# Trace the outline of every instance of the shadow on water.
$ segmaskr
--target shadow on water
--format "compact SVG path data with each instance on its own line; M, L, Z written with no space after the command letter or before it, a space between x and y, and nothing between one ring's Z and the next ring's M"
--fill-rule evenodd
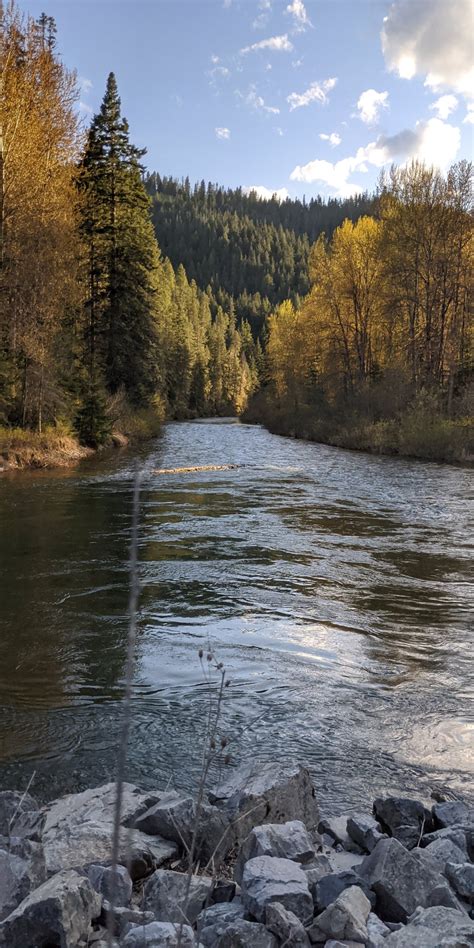
M0 786L24 785L34 769L36 793L43 798L109 779L114 773L126 648L129 539L133 472L138 459L143 475L140 538L141 597L128 777L144 786L163 786L168 780L190 789L197 773L206 704L197 652L200 647L215 646L233 681L224 706L223 727L231 739L235 762L248 756L284 760L290 755L308 763L324 804L329 810L364 804L375 794L388 790L427 794L435 784L466 795L472 773L471 732L467 709L472 619L469 531L470 472L445 466L366 456L272 436L262 429L231 423L202 422L167 425L163 437L139 450L96 459L73 471L9 476L0 482L0 573L2 588L0 627ZM238 463L238 470L158 476L155 468Z

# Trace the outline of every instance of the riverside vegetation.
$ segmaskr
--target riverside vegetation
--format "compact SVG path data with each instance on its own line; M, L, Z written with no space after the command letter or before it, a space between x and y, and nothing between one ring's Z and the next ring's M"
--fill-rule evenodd
M446 177L417 163L381 178L378 194L342 200L276 201L202 182L196 185L143 172L143 152L130 142L128 124L122 116L116 80L111 72L100 111L85 130L77 117L78 84L57 53L54 21L44 13L38 20L23 17L13 2L2 13L2 95L0 113L0 449L5 465L61 463L106 444L155 434L164 419L243 413L279 432L365 450L466 462L473 456L473 357L470 288L472 277L472 168L466 161L454 166Z

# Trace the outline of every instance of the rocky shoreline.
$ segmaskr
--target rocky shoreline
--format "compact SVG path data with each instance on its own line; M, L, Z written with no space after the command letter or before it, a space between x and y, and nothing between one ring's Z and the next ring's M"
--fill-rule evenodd
M443 801L428 807L419 801L398 797L379 798L363 813L352 813L330 820L320 816L315 788L305 767L255 763L232 771L221 785L197 801L170 790L144 793L131 784L124 784L117 869L113 869L111 851L116 790L114 783L62 798L41 809L29 793L0 791L0 944L5 948L160 948L358 948L461 948L474 945L474 812L462 801Z

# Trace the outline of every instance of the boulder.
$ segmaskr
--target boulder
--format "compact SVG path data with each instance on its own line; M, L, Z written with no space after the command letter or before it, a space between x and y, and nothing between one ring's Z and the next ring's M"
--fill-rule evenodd
M315 830L319 821L319 813L315 790L308 771L299 765L289 765L252 762L233 772L223 784L209 794L210 803L225 809L233 821L236 833L240 839L245 839L251 829L264 823L282 823L294 820L301 820L309 830Z
M263 924L235 918L233 921L219 922L204 929L200 936L200 943L206 948L278 948L278 943L276 939Z
M92 864L102 863L106 865L112 863L112 840L113 828L110 823L87 821L80 825L74 823L70 826L63 820L58 826L45 828L43 842L47 869L50 874L69 868L82 868ZM139 831L122 828L120 836L119 863L123 865L130 863L130 874L134 881L144 877L170 859L176 856L178 851L174 842L157 837L149 836Z
M9 850L0 848L0 922L11 914L29 893L46 881L46 870L43 851L41 845L26 839L11 837Z
M344 940L345 941L331 939L325 942L325 948L361 948L361 942L350 941Z
M45 832L49 832L64 823L71 827L75 825L81 825L85 822L114 823L116 796L116 783L110 783L75 794L71 794L52 802L46 810ZM129 827L134 826L136 819L154 804L158 802L163 793L144 793L134 785L124 782L121 811L121 825Z
M448 862L445 867L445 874L454 889L461 898L467 901L474 902L474 864L465 862L459 864Z
M474 943L474 922L463 913L450 908L437 906L425 909L417 908L410 918L407 926L391 934L385 939L384 948L429 948L467 948Z
M377 843L383 836L380 825L373 816L362 813L358 813L349 815L347 822L347 831L352 840L363 850L370 853L375 847Z
M117 866L115 872L112 866L105 866L98 864L92 864L87 867L87 875L96 892L102 895L104 899L111 901L114 895L113 901L115 906L129 906L132 895L132 880L126 868L121 865Z
M263 922L265 918L266 906L272 902L281 902L286 909L292 912L304 923L311 919L313 914L313 903L305 873L298 864L290 860L268 856L261 856L249 860L246 864L243 873L241 887L241 895L243 903L248 912L257 920Z
M187 874L166 870L159 869L146 881L143 892L143 909L154 913L155 917L161 921L177 923L185 922L192 925L206 904L210 903L213 890L213 880L209 877L193 875L190 882L189 891L187 895L188 878Z
M61 948L76 948L87 935L92 921L100 915L102 899L94 890L89 879L71 870L61 872L45 882L26 897L15 910L0 925L0 942L8 948L25 948L40 945L56 945Z
M310 863L304 864L303 867L307 880L309 889L314 901L317 884L321 878L327 875L331 872L331 865L326 855L318 854L313 857Z
M347 940L365 944L368 936L367 929L367 922L370 912L370 903L362 890L355 885L340 894L337 899L316 918L308 931L310 939L313 943L323 944L329 939Z
M111 905L106 899L103 903L102 916L102 920L106 926L111 923L109 921L111 913L113 916L112 924L114 934L119 937L125 936L130 929L139 925L143 926L155 921L155 917L152 912L143 912L135 908L127 906L116 906L112 909Z
M238 883L241 879L244 866L249 859L264 855L280 857L302 863L307 863L315 856L314 847L304 824L300 821L295 820L280 824L266 824L254 827L251 831L241 847L233 875Z
M131 928L121 943L123 948L179 948L196 948L193 929L187 925L177 925L167 922L156 921L147 925Z
M236 883L230 880L217 878L215 881L213 893L213 903L228 903L232 901L236 893Z
M377 819L387 831L409 849L414 848L417 844L423 832L429 832L432 828L432 819L431 812L420 802L405 798L389 797L376 799L373 806L374 812Z
M450 827L435 831L422 837L420 844L421 848L427 849L433 843L442 840L449 840L461 850L464 852L466 860L469 855L467 838L466 833L466 828L457 826L455 827Z
M447 862L461 863L465 861L466 855L465 850L461 849L450 838L446 838L436 840L423 850L424 854L429 856L436 861L441 872L443 872Z
M236 842L230 820L223 810L213 806L204 804L199 809L199 819L194 799L172 792L163 795L160 800L135 821L136 828L148 834L157 835L175 842L183 853L189 851L195 831L198 822L195 851L202 864L214 859L214 865L219 865Z
M315 907L317 912L323 911L345 890L353 886L357 886L361 888L373 907L375 907L376 898L374 893L366 881L354 870L350 869L339 873L331 873L321 878L316 884L313 898Z
M377 913L384 921L395 922L404 922L417 906L427 907L434 905L443 905L454 908L458 907L455 897L445 879L440 873L435 871L428 862L424 863L410 853L397 839L383 839L377 845L371 854L367 856L359 869L360 874L368 883L377 896L376 909Z
M12 836L26 838L36 842L40 842L44 820L44 816L37 802L30 794L7 790L0 792L0 835L7 837Z
M448 801L435 804L432 808L433 820L436 828L444 828L474 821L474 814L465 803L458 801Z
M196 929L199 934L204 928L215 925L234 921L237 919L245 919L247 918L244 906L240 898L235 898L232 902L213 904L204 908L197 917L196 922Z
M390 933L390 929L378 917L375 913L371 912L367 920L367 927L368 939L366 948L384 948L385 940L386 936Z
M330 864L331 871L335 872L344 871L354 868L357 869L364 861L366 857L362 854L351 853L344 851L339 852L329 851L327 854L327 858Z
M284 944L293 948L310 948L310 944L308 936L302 923L292 912L287 910L280 902L274 902L267 905L265 917L266 928L276 936L279 944Z
M346 849L350 848L352 842L347 830L347 815L342 815L342 816L326 818L320 821L318 828L319 833L328 836L337 843L341 844Z

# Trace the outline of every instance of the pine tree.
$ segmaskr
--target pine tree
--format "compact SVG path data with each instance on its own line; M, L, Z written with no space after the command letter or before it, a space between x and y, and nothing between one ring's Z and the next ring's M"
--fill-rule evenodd
M144 153L129 142L128 122L121 116L121 106L115 77L112 72L108 78L106 92L99 112L93 119L80 172L80 188L82 196L82 231L88 250L88 268L87 331L89 372L95 385L97 374L103 376L108 391L114 393L123 388L134 404L146 404L157 388L157 331L155 313L156 275L159 262L159 253L149 214L149 202L142 179L140 160Z

